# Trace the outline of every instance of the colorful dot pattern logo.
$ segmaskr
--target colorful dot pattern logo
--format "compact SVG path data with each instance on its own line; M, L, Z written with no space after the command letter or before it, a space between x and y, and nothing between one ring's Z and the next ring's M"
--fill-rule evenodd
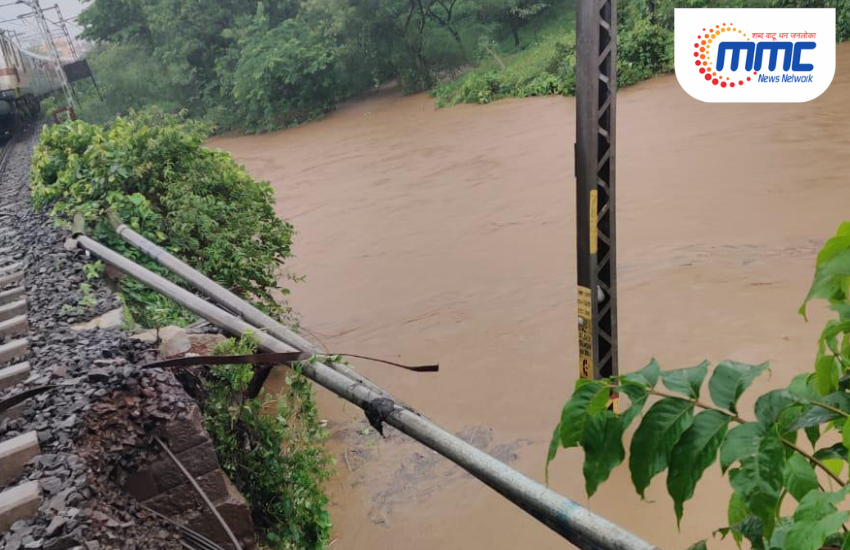
M702 33L697 36L697 41L694 45L695 50L694 54L696 66L706 82L711 85L730 89L743 86L747 82L751 82L751 77L747 76L746 81L741 78L735 79L719 74L714 67L711 56L712 43L719 42L722 35L726 39L735 37L742 40L748 36L730 22L727 26L726 22L712 26L710 25L702 29ZM757 71L752 74L757 75ZM745 39L749 41L750 37Z

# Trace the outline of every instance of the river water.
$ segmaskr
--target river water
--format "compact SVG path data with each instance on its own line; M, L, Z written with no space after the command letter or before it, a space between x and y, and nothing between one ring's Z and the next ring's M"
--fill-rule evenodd
M297 227L291 271L307 279L294 286L290 302L301 315L306 335L334 351L370 355L417 364L439 361L440 374L417 374L357 360L357 368L441 425L542 481L546 449L555 422L577 376L573 159L574 100L560 97L529 98L437 110L428 95L405 96L387 91L346 104L324 120L270 135L214 139L213 145L230 151L255 177L272 181L278 198L278 213ZM670 75L625 90L619 95L618 207L620 365L623 372L639 369L653 356L667 369L694 365L703 360L772 361L772 374L754 386L763 391L811 368L824 309L816 307L808 324L796 312L811 280L816 251L842 220L850 219L850 48L840 46L835 80L824 96L805 104L705 104L690 98ZM330 448L337 460L337 474L329 483L335 548L426 549L563 548L569 545L474 479L395 431L386 440L366 429L359 411L320 389L320 409L332 432ZM687 506L680 533L660 475L641 503L623 466L589 503L584 494L580 450L560 454L551 468L551 487L662 547L682 549L724 523L728 489L714 467ZM727 541L711 548L735 547Z

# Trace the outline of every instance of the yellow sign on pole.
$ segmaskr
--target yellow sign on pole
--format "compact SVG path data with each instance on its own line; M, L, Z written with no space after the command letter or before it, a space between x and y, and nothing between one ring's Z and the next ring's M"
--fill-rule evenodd
M595 189L590 191L589 202L589 232L590 238L589 249L589 253L593 255L597 254L598 248L598 190Z
M585 378L593 378L594 374L593 361L592 318L592 307L591 290L586 287L578 286L578 312L579 354L580 377Z

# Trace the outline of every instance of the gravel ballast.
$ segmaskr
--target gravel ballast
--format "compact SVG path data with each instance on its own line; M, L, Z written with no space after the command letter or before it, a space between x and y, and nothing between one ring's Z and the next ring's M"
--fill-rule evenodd
M193 404L171 372L139 370L138 366L156 356L150 345L131 338L119 328L76 331L70 326L96 317L121 305L118 296L101 278L87 279L84 266L92 261L82 251L65 246L70 231L58 227L46 214L34 212L29 199L30 157L38 136L33 132L19 138L0 177L0 195L6 196L0 216L0 259L21 261L25 270L24 282L28 304L31 375L26 381L4 391L3 398L21 390L48 385L59 386L28 401L19 418L6 414L0 422L0 442L35 429L42 454L31 462L16 485L37 480L44 500L34 520L16 522L0 539L0 550L36 549L57 550L80 548L91 550L107 548L169 550L182 548L176 529L154 518L118 487L125 477L153 454L152 434L164 423L187 411Z

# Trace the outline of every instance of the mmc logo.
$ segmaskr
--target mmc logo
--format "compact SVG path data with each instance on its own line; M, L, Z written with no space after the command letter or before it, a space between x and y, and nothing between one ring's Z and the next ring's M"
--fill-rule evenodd
M773 9L676 9L676 66L678 79L688 93L703 101L760 101L764 102L807 101L821 94L831 82L835 67L835 40L834 9L803 9L795 10ZM681 25L686 16L696 20L689 23L692 34L689 39L682 35ZM687 63L692 68L683 72L681 64L686 55L693 55ZM682 55L683 40L689 40L685 46L687 54ZM699 20L712 23L699 25Z
M757 46L751 42L721 42L718 49L717 71L723 71L727 52L732 52L731 67L731 72L738 69L740 55L742 51L746 54L745 70L749 72L755 66L756 72L761 69L765 52L769 53L768 71L775 71L780 51L785 53L783 71L810 72L815 68L813 64L800 62L802 51L816 48L816 42L760 42Z

